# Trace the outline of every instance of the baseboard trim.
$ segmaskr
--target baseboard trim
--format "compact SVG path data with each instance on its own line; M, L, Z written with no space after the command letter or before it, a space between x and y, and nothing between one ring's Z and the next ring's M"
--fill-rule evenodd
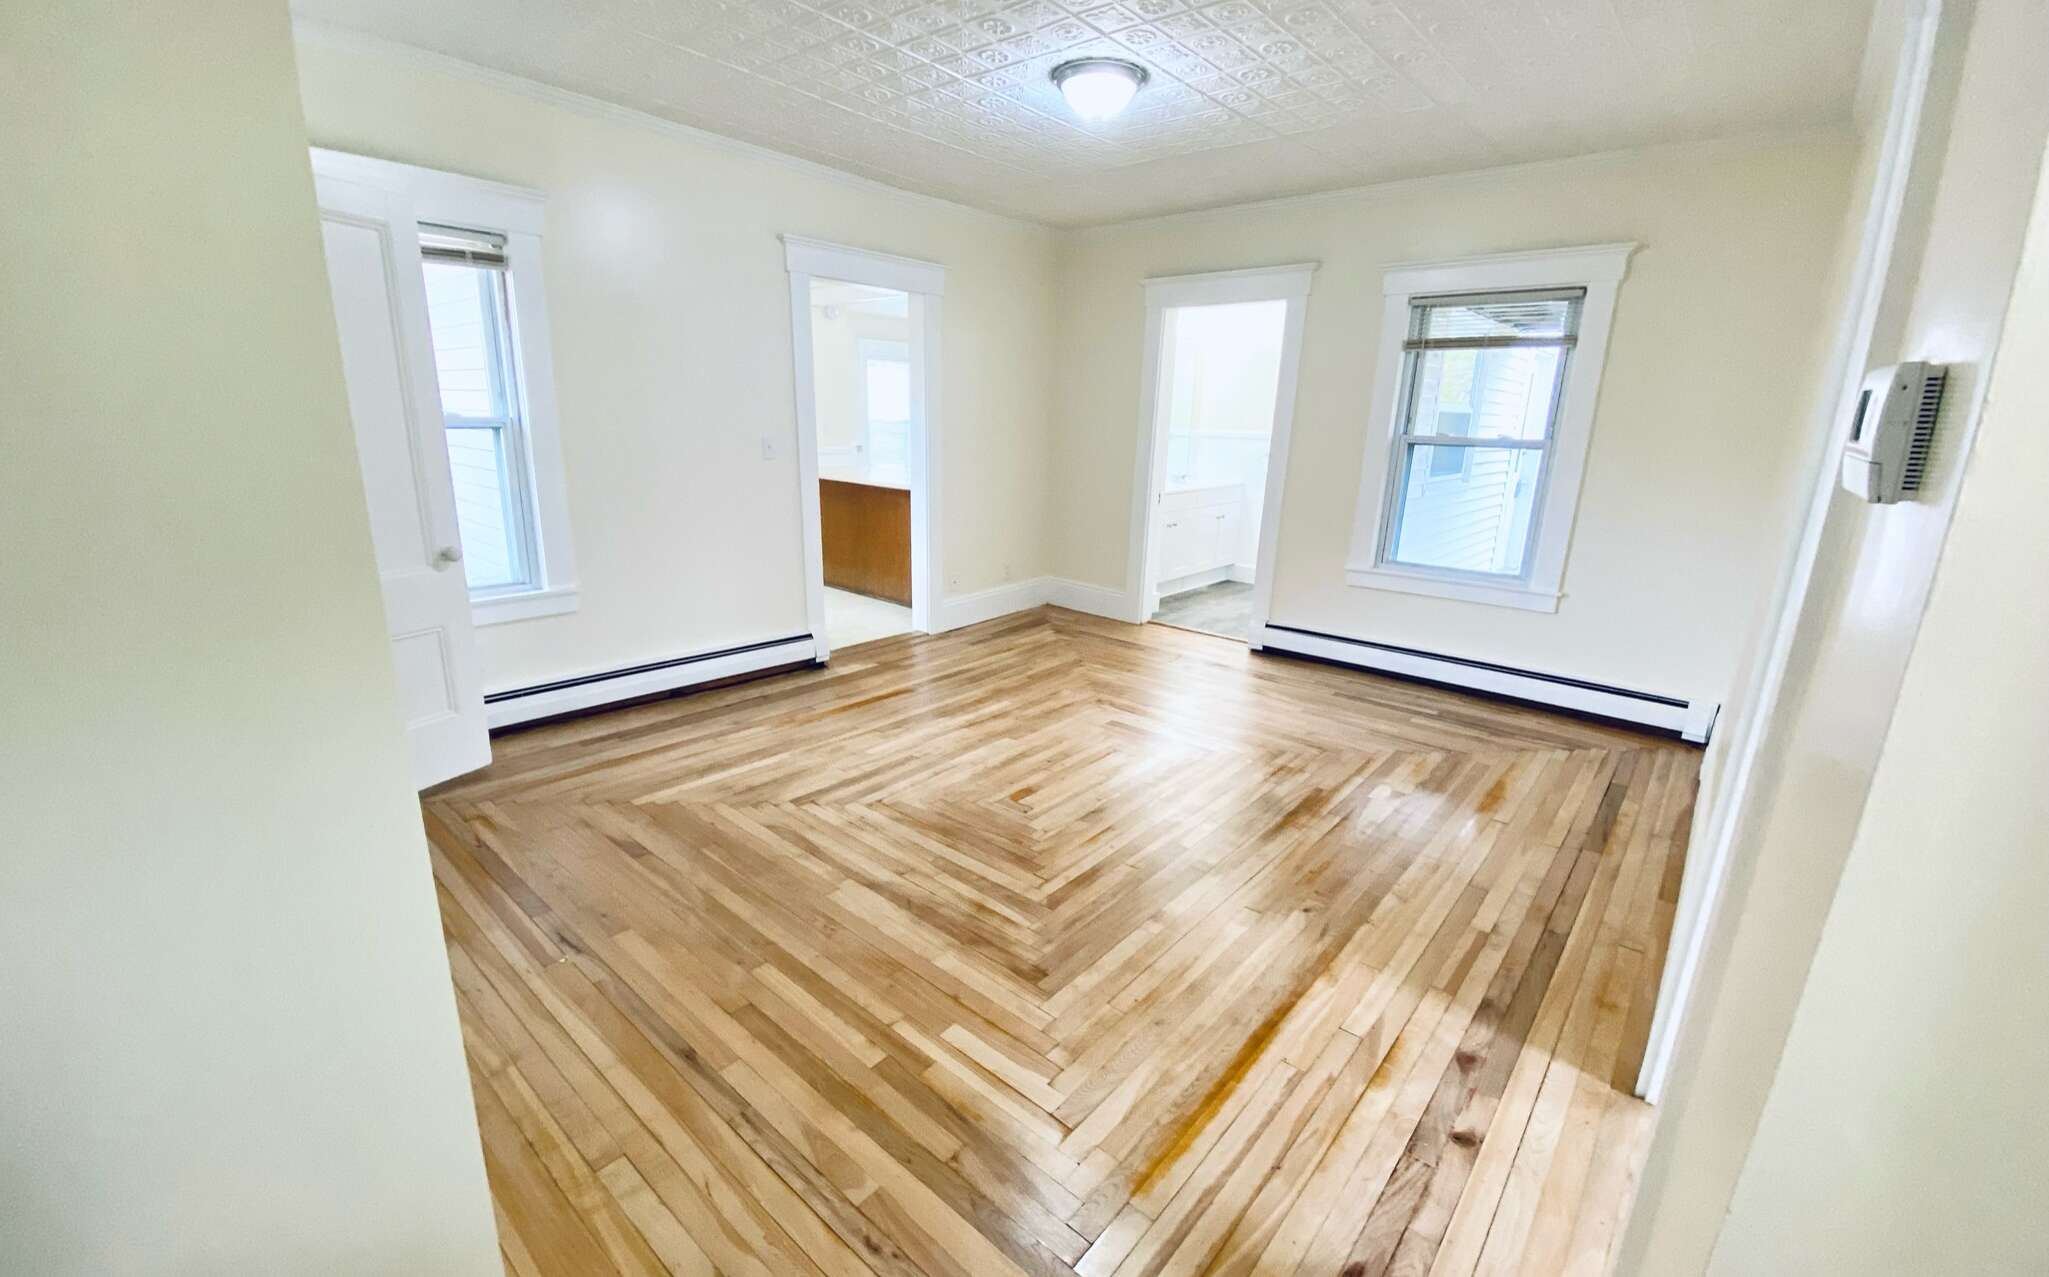
M1133 596L1124 590L1108 588L1064 578L1048 578L1049 588L1046 601L1056 606L1127 623L1139 623L1138 606Z
M500 728L605 706L772 668L814 662L816 654L815 640L808 634L716 649L664 660L489 693L484 697L488 727Z
M939 627L933 632L945 632L1049 604L1122 622L1137 623L1136 607L1126 592L1059 577L1033 578L945 599L941 606Z
M947 597L942 601L935 633L944 632L988 621L1041 606L1047 601L1049 583L1047 578L1038 577L1002 585L963 595Z
M1673 733L1691 743L1706 743L1720 706L1712 702L1695 702L1568 677L1269 623L1254 636L1254 647L1306 656L1424 681L1602 717Z

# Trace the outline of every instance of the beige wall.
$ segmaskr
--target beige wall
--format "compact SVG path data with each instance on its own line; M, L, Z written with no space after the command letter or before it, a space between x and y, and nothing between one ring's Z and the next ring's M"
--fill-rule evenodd
M1322 263L1308 307L1272 611L1275 622L1576 676L1692 699L1717 700L1728 694L1743 639L1759 617L1793 510L1784 476L1798 458L1798 413L1784 405L1782 387L1807 383L1824 342L1822 284L1847 190L1855 143L1844 136L1695 146L1390 187L1344 197L1137 223L1079 233L1062 242L1060 357L1064 390L1055 419L1054 570L1097 585L1123 586L1137 423L1145 276L1318 259ZM1561 608L1554 616L1347 586L1343 575L1358 498L1385 266L1396 262L1615 240L1642 242L1621 290Z
M328 296L283 5L230 3L0 5L0 298L0 654L0 1269L19 1274L304 1273L495 1274L499 1260L418 810L413 800Z
M2049 562L2049 506L2040 491L2049 453L2049 203L2038 194L2027 250L1984 413L1873 785L1710 1271L1732 1277L1770 1271L1850 1277L1879 1272L2017 1274L2049 1268L2049 1111L2040 1100L2049 1069L2049 790L2049 600L2041 588Z
M1873 780L1963 472L1963 450L1998 339L2049 126L2049 84L2040 73L2038 53L2049 38L2049 8L2040 0L2005 0L1980 7L1954 3L1938 46L1924 139L1870 355L1871 365L1915 357L1952 365L1928 487L1917 501L1877 508L1833 492L1778 708L1760 747L1751 813L1737 831L1722 910L1707 949L1623 1257L1623 1272L1699 1273L1707 1263L1779 1060ZM1949 746L1984 766L1987 756L1953 741ZM1868 994L1882 1002L1890 993L1875 978ZM1894 916L1904 935L1916 922L1903 912ZM1987 1024L1982 1031L2006 1039L2009 1029Z
M947 266L943 340L944 593L963 594L1044 571L1052 317L1053 231L861 184L612 114L593 113L450 72L436 60L315 40L300 43L302 95L309 131L318 145L538 188L548 194L546 258L563 454L582 601L578 612L478 630L487 691L804 631L805 623L788 284L781 231L938 261ZM764 459L763 438L776 440L778 456Z

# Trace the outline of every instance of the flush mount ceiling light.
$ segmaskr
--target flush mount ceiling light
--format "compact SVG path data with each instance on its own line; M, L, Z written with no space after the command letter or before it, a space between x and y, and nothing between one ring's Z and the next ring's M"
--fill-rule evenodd
M1110 58L1081 58L1062 63L1051 69L1050 77L1074 112L1084 120L1107 120L1123 111L1150 76L1145 68L1133 62Z

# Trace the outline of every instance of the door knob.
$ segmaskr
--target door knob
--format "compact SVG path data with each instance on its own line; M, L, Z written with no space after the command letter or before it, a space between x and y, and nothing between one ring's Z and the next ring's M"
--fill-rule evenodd
M440 571L461 561L462 556L460 548L456 546L444 546L436 554L433 563L435 570Z

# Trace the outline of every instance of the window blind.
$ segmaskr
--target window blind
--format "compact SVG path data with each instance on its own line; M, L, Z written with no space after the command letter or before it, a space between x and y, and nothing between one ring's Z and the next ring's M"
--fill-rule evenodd
M1497 348L1525 346L1570 347L1576 341L1585 292L1584 288L1445 296L1417 299L1411 307L1410 330L1403 349L1410 351Z
M466 264L485 269L505 270L508 263L505 237L491 233L426 223L422 223L419 228L422 255L426 260Z

